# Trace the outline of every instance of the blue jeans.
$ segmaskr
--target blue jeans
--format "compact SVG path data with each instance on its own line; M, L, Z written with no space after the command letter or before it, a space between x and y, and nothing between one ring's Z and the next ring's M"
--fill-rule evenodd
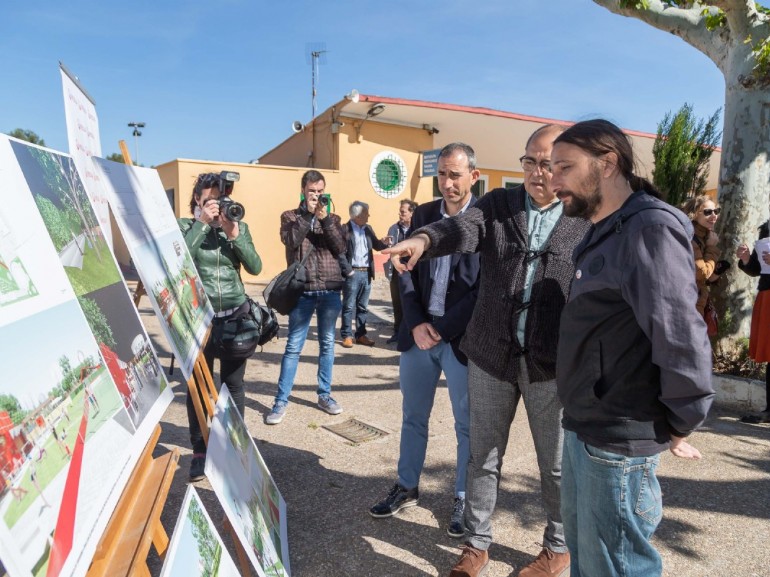
M402 410L403 414L398 469L399 483L404 487L410 489L418 486L427 450L429 420L439 379L443 370L445 375L454 417L457 442L455 496L464 497L467 467L470 449L469 435L468 368L458 361L449 343L442 342L428 350L421 350L415 345L400 355L400 385L403 397Z
M368 304L371 288L371 283L367 271L354 270L352 275L346 278L343 294L343 300L342 319L340 332L343 339L347 337L355 336L357 338L366 334L366 324L368 312ZM356 326L355 335L353 335L352 328L352 323L354 312L355 314Z
M655 472L660 455L645 457L628 457L598 449L579 440L574 432L565 431L562 467L561 508L567 544L571 557L571 577L656 577L662 574L662 560L650 540L662 517L661 491Z
M289 331L285 351L282 358L278 389L275 401L287 402L293 386L299 361L299 357L305 342L314 310L317 314L319 354L317 377L318 385L318 396L330 394L334 359L334 347L336 323L341 309L340 291L326 291L313 291L303 293L294 309L289 313Z

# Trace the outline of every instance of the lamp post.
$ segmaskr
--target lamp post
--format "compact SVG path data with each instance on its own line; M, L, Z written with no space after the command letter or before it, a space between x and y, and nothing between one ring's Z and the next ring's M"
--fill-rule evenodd
M138 137L142 135L142 132L138 129L146 127L144 122L129 122L128 126L133 128L133 135L135 139L135 158L134 162L138 165L139 164L138 149Z

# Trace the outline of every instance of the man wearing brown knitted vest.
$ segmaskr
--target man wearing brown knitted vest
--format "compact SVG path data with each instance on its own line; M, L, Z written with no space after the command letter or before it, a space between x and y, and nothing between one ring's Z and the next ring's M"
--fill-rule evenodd
M550 157L553 141L564 128L547 124L531 134L521 160L526 182L517 188L492 190L462 216L428 225L414 232L411 238L387 250L396 269L411 269L420 257L431 258L456 252L481 254L481 285L478 300L460 348L469 357L469 389L471 454L467 473L465 521L466 541L461 558L450 573L450 577L477 577L489 562L487 550L492 542L491 523L509 433L519 400L523 398L536 450L541 480L542 500L547 519L542 549L534 561L520 571L519 577L567 576L570 562L564 537L560 511L561 458L563 437L561 425L562 409L556 395L555 366L560 314L567 298L574 269L571 260L572 251L582 239L589 225L583 220L562 216L562 205L550 189ZM407 265L401 264L400 257L409 257Z

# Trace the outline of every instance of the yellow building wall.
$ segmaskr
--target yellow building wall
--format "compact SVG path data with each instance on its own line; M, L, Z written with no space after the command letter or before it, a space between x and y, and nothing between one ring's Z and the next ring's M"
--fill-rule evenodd
M286 166L298 166L301 160L307 158L311 149L310 129L316 131L315 151L317 166L329 166L339 169L339 183L334 187L327 181L327 190L332 196L335 211L345 223L348 219L348 206L355 200L366 202L370 207L370 224L379 237L385 236L389 227L397 221L400 200L409 199L421 203L433 201L433 177L421 177L422 160L421 151L439 148L431 134L421 128L380 123L373 119L366 120L338 117L339 131L333 134L330 129L333 111L318 118L314 127L307 126L303 132L294 135L260 158L261 162ZM372 161L375 156L385 150L394 152L403 160L407 168L407 188L400 195L385 199L377 194L371 184L369 174ZM503 178L523 179L523 172L514 170L489 170L482 167L480 171L487 182L487 191L503 186Z
M240 180L236 183L232 198L245 206L244 222L248 224L256 249L263 262L262 272L255 277L242 270L244 282L257 281L266 282L287 267L284 246L280 240L280 216L283 211L298 207L301 189L300 182L306 168L243 164L235 163L229 164L206 161L186 160L176 160L156 167L165 189L174 189L176 216L190 217L189 204L195 179L199 173L227 170L239 172ZM339 174L335 171L322 170L328 186L331 190L338 187Z
M432 177L421 178L421 159L420 150L428 150L433 148L433 139L425 130L401 126L377 123L370 120L363 123L360 127L360 137L357 142L356 130L360 120L344 119L345 125L340 129L339 144L340 201L335 200L338 213L345 216L347 221L349 204L354 200L366 202L370 207L370 218L369 223L379 237L386 236L388 228L398 220L399 204L401 200L413 200L421 204L432 200ZM370 180L370 169L372 161L376 155L386 150L396 153L405 163L407 175L406 189L400 195L385 199L375 192Z

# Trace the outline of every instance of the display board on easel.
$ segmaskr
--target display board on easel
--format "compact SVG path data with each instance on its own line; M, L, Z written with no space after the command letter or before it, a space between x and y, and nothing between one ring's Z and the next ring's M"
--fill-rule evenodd
M77 78L64 64L59 62L64 100L64 107L69 147L69 152L75 163L102 229L107 244L112 247L112 240L108 204L92 166L91 157L102 157L98 117L95 102Z
M6 377L0 384L4 402L0 415L0 473L4 485L0 495L0 558L11 575L84 575L102 533L128 479L162 413L173 396L96 217L71 156L2 136L0 140L0 167L7 195L0 207L0 359Z
M286 504L225 385L220 390L211 426L208 445L205 472L240 542L253 566L261 577L273 577L290 576Z
M156 170L93 158L94 165L134 264L163 331L186 379L192 378L195 360L203 346L205 334L214 314L173 213L170 208L160 179Z

